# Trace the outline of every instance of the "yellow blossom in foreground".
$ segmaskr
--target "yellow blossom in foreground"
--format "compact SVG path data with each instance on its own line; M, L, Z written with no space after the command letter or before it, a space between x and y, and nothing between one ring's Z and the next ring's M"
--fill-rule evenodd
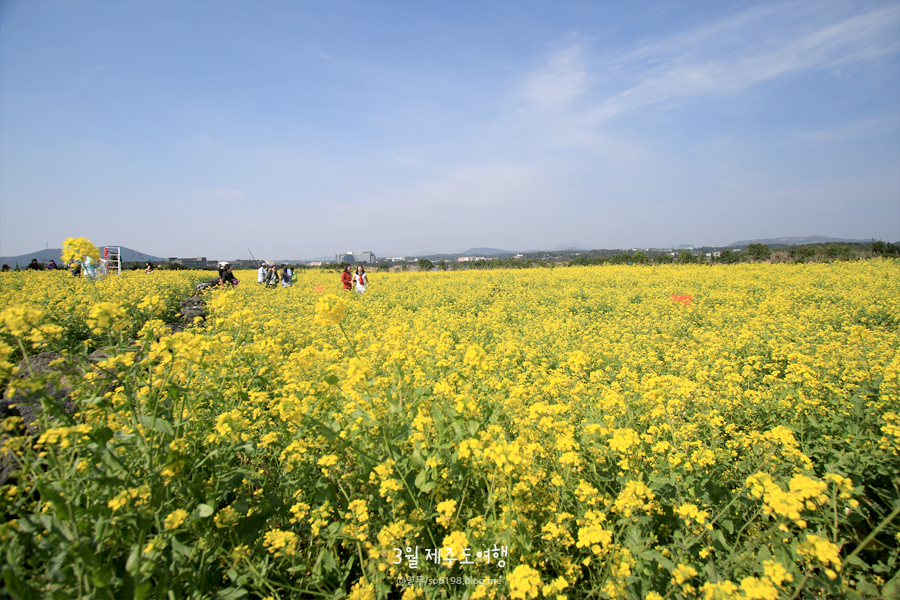
M682 585L698 575L698 572L692 567L688 565L680 564L672 571L673 579L678 585Z
M437 512L441 514L437 519L438 523L445 526L448 524L456 508L457 502L451 499L439 503L436 507Z
M289 556L296 554L298 541L296 534L278 529L274 529L266 533L263 540L263 544L274 557Z
M839 548L831 542L814 534L810 534L806 538L800 545L798 550L801 555L809 561L815 561L825 568L825 572L830 579L835 579L837 576L836 571L841 571L841 562L839 554Z
M164 520L164 525L166 529L178 529L187 517L188 515L187 511L181 509L177 509L170 513Z
M345 300L333 294L328 294L320 299L315 306L315 318L317 322L325 324L338 324L342 319L347 308L347 304Z
M42 311L33 308L21 306L14 306L6 309L0 314L0 332L9 333L10 335L19 337L23 336L33 327L39 322L42 317Z
M744 598L755 600L778 600L781 595L779 589L766 578L747 577L742 580L740 588Z
M468 540L466 534L460 531L454 531L444 538L442 545L441 556L444 566L451 567L463 559L463 550L468 547ZM450 558L455 560L448 560Z
M539 572L532 568L526 564L522 564L517 566L509 576L509 589L511 598L516 599L525 600L529 598L537 598L539 592L541 588L541 580Z
M67 263L71 260L82 261L86 256L96 261L100 261L100 253L97 247L92 244L86 237L80 237L78 238L67 238L63 243L61 258L63 263Z

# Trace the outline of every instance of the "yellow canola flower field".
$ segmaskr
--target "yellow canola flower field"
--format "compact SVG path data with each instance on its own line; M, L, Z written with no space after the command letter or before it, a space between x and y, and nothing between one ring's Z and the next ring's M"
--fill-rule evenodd
M810 265L628 266L422 273L372 273L366 293L343 292L338 274L302 269L288 289L255 285L255 272L237 272L241 285L207 294L207 321L174 334L163 325L202 276L188 273L138 273L91 283L54 274L0 275L0 298L6 301L0 333L7 377L21 396L44 401L43 434L23 429L8 416L3 451L18 467L0 492L7 521L0 528L4 583L13 595L58 593L62 597L289 598L310 596L364 598L883 598L898 593L900 482L900 263L874 261ZM12 360L47 349L63 350L65 367L84 374L69 378L78 412L66 415L41 388L42 378L12 368ZM105 348L103 360L85 358L94 348Z

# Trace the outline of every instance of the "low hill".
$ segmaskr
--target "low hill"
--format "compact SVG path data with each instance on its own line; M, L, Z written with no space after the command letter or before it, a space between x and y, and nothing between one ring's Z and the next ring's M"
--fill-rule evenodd
M477 247L479 248L473 248L454 254L458 254L462 256L481 255L508 254L513 253L508 250L493 248Z
M24 255L0 257L0 264L9 264L13 269L17 263L21 269L29 264L33 259L37 259L39 263L45 263L52 259L58 263L56 264L61 264L61 260L62 248L55 248L53 249L46 249ZM121 246L121 257L124 262L143 261L159 262L167 260L165 258L145 254L127 247ZM104 246L98 246L102 255Z
M818 243L840 242L845 243L868 243L872 240L846 239L815 235L816 236L798 237L783 237L771 239L760 239L739 241L729 244L729 246L745 246L751 244L782 245L794 245Z

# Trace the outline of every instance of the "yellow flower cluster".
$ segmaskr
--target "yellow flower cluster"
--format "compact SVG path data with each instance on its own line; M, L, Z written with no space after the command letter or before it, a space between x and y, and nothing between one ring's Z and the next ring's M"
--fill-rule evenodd
M263 540L263 544L272 555L276 558L293 556L297 551L298 540L295 533L278 529L274 529L265 533Z
M61 259L63 263L67 263L72 260L81 261L87 257L95 261L100 261L100 253L97 247L92 244L87 238L83 237L77 238L67 238L63 243Z

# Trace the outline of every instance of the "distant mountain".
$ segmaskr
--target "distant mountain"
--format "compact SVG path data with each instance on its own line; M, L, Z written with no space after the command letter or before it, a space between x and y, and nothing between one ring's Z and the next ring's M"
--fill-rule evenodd
M46 249L31 253L17 256L0 257L0 264L9 264L13 269L17 263L22 269L35 258L40 262L45 263L52 259L58 264L61 264L61 260L62 248L55 248L53 249ZM158 257L142 253L132 249L122 246L121 249L121 257L124 262L141 261L149 261L154 262L165 261L166 258ZM104 246L98 246L102 256Z
M560 245L552 249L551 251L584 251L589 249L581 247L578 243L573 244L566 244Z
M477 247L479 248L471 248L461 252L453 254L458 254L462 256L483 255L508 254L513 253L508 250L493 248Z
M751 244L761 244L774 245L778 244L787 245L793 245L817 243L842 242L845 243L867 243L872 240L846 239L815 235L806 237L785 237L770 239L762 239L738 241L728 245L731 246L745 246Z

